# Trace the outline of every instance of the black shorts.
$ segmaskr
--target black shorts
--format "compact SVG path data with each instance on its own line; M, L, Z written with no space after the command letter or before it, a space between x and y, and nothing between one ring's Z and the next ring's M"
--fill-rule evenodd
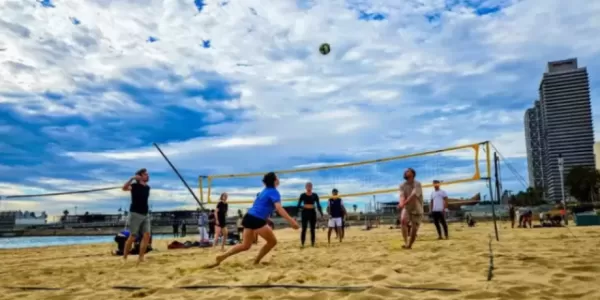
M243 217L242 222L242 226L245 228L253 230L259 229L267 225L267 221L252 215L248 214L247 214Z
M226 222L226 218L224 217L219 217L218 220L218 227L222 228L226 228L227 226Z

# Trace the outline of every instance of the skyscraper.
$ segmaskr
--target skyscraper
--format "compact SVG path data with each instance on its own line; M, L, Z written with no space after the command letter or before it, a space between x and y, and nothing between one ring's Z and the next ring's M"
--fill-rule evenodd
M541 113L540 101L535 101L534 107L527 109L524 116L525 134L529 180L529 186L536 188L544 188L543 167L543 146L542 142Z
M541 113L541 135L543 155L542 154L543 165L542 172L548 200L553 201L562 201L561 180L558 167L558 157L560 153L564 159L564 176L566 177L572 167L576 166L595 167L594 146L594 138L590 97L588 75L586 67L579 68L577 59L569 59L559 61L549 62L539 86L539 94Z

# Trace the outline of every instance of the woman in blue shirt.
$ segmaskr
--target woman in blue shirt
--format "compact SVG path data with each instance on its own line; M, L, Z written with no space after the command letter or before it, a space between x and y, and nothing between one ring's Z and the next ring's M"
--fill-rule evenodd
M272 229L268 226L267 221L275 209L279 215L287 220L293 229L297 230L299 227L296 221L290 217L281 204L281 196L276 188L279 184L279 180L277 176L274 172L268 172L263 178L264 189L259 193L252 206L245 215L242 220L243 232L243 238L242 243L230 248L227 252L216 257L216 262L209 267L216 267L227 258L241 252L250 250L255 234L259 235L267 242L260 250L254 262L256 264L260 263L263 257L278 243Z

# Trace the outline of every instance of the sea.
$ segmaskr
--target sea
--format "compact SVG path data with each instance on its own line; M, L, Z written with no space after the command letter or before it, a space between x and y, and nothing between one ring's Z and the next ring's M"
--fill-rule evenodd
M114 235L107 235L105 236L55 236L33 237L12 237L0 238L0 249L16 249L23 248L46 247L54 246L75 245L93 244L102 243L114 243ZM152 239L158 239L171 238L173 235L163 234L154 234ZM190 236L181 239L191 238Z

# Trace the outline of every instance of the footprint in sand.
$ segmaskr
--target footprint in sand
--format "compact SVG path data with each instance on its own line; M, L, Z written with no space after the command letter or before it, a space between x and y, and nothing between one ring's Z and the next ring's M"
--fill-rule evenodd
M600 267L595 266L591 265L581 265L577 266L573 266L564 268L565 271L570 272L598 272L600 271Z
M370 282L371 281L379 281L383 280L387 278L387 275L380 274L376 274L369 277Z

